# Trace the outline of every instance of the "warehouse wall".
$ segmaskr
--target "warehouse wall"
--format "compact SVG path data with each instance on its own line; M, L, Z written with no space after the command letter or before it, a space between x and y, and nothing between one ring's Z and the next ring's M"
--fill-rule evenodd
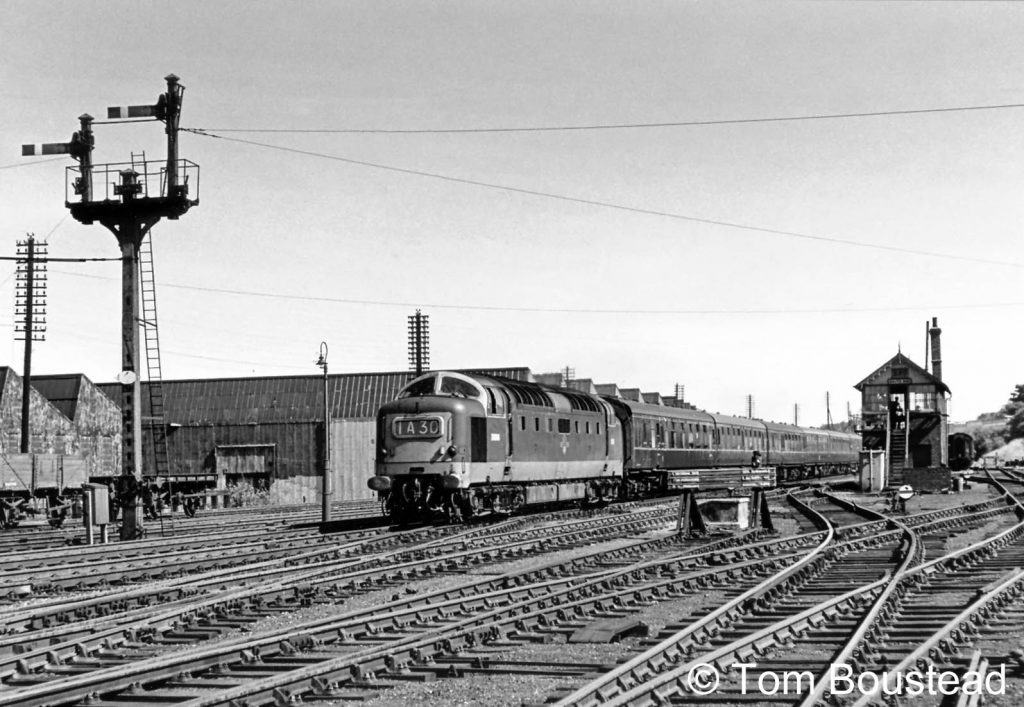
M76 454L78 450L78 435L70 420L65 416L35 389L31 389L29 401L30 433L30 454ZM3 368L2 390L0 390L0 453L20 453L22 391L23 379L8 368Z

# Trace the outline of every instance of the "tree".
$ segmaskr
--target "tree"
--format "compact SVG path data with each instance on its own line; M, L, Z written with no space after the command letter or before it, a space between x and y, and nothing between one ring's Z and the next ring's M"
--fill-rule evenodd
M1024 384L1016 384L1014 391L1011 395L1009 401L1011 403L1017 403L1024 404Z
M1024 384L1017 384L1007 403L1003 407L999 412L1011 418L1024 409Z
M1022 409L1016 412L1007 423L1007 434L1010 439L1024 438L1024 406Z

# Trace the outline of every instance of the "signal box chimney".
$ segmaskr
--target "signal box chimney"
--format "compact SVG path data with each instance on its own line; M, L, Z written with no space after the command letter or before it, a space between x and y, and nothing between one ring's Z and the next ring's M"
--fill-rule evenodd
M929 331L931 342L932 366L932 372L935 377L942 381L941 353L940 346L940 338L941 330L938 326L937 321L937 317L932 317L932 327Z

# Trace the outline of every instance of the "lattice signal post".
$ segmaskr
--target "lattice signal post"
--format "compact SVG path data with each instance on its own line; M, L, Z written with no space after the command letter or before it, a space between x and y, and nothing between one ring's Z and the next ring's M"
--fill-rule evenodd
M154 119L164 122L167 141L167 162L152 169L144 162L141 174L131 162L93 165L91 154L95 144L92 128L94 118L87 114L80 116L81 127L68 143L53 143L39 146L24 145L23 155L48 154L69 154L80 163L68 168L65 189L67 207L74 218L84 224L101 223L116 236L122 254L122 359L120 372L122 420L122 474L118 492L124 514L121 539L138 538L143 532L140 488L142 465L141 400L139 335L140 317L139 252L143 240L153 225L163 218L177 219L198 203L199 167L194 163L178 158L178 131L184 89L176 75L165 76L167 91L159 96L155 104L109 108L108 119Z

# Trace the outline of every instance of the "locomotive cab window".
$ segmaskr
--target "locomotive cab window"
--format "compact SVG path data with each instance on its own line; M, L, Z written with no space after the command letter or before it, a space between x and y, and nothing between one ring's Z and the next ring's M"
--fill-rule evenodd
M399 393L399 398L418 397L428 396L434 393L436 378L432 376L411 383Z
M442 394L448 394L456 397L477 398L481 396L481 392L476 385L469 381L449 376L443 376L439 392Z

